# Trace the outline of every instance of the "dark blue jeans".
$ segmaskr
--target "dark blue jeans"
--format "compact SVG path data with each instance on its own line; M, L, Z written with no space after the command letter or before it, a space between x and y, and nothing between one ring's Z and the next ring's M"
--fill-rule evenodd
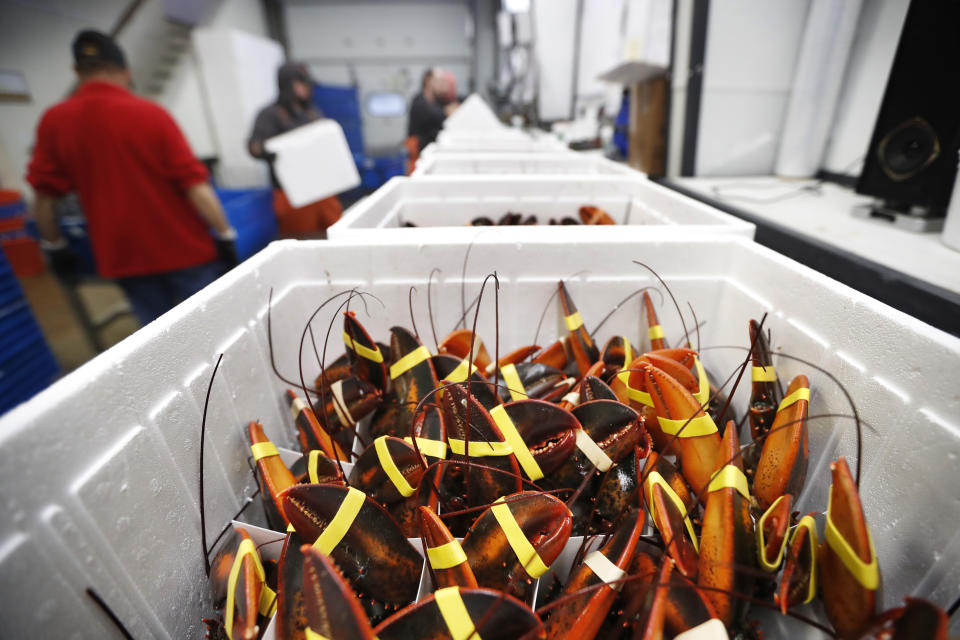
M122 287L131 304L135 315L144 326L218 278L225 273L225 266L218 260L208 263L170 272L117 279L117 283Z

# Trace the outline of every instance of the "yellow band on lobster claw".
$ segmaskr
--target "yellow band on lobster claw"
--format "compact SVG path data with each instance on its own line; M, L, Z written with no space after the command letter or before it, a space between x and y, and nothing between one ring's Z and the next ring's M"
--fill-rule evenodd
M449 542L435 547L428 547L426 550L427 557L432 568L436 570L448 569L459 565L468 560L459 542L453 539Z
M631 400L650 407L654 406L651 395L648 393L631 387L629 383L630 371L622 371L617 374L620 381L626 387L628 398Z
M800 387L790 394L783 398L783 399L778 407L777 412L781 411L784 409L801 400L809 401L810 397L810 389L807 387Z
M444 382L457 383L465 381L468 377L470 375L477 371L477 367L464 358L453 371L444 378Z
M620 591L623 585L620 581L626 576L626 572L619 567L599 550L595 550L589 554L584 558L583 563L602 581L615 591Z
M255 462L267 457L276 456L280 454L273 443L269 441L264 442L261 442L252 444L250 448Z
M383 363L384 359L378 347L370 348L352 339L348 333L344 330L343 337L346 348L352 350L358 355L368 360L379 363Z
M827 544L837 555L843 564L851 574L865 589L876 590L879 586L879 569L873 541L869 528L866 529L869 542L871 559L869 563L865 563L839 532L832 520L832 485L828 499L828 506L826 515L825 540Z
M236 602L236 588L242 566L243 561L248 555L252 558L256 575L261 583L265 586L265 573L255 546L252 540L248 538L244 538L239 545L229 574L227 586L227 596L225 610L225 628L228 638L233 639L233 630L234 610Z
M763 527L769 515L776 509L778 504L786 497L781 494L770 506L763 514L758 521L756 529L756 534L758 557L761 567L768 572L774 572L778 570L782 562L786 547L788 535L784 535L779 549L773 562L768 561L766 555L766 541Z
M309 451L307 469L310 483L319 484L318 463L321 452L318 450L313 450Z
M395 379L419 364L432 357L428 349L421 345L395 362L390 367L390 375L391 379Z
M624 359L623 368L627 369L634 358L632 346L628 338L623 337L624 349Z
M471 440L469 444L469 454L466 453L466 442L460 439L448 438L449 448L452 453L458 455L467 455L470 457L492 457L511 455L514 451L508 442L493 442L475 441Z
M349 486L348 491L337 512L324 530L312 545L326 555L329 556L351 527L365 502L367 496L361 491Z
M656 485L660 486L663 491L680 512L695 549L699 552L699 544L685 505L673 489L662 476L658 471L651 471L647 476L645 484L645 493L652 516L655 509L652 499L652 487Z
M709 483L707 491L709 493L725 488L730 488L734 489L749 501L750 497L748 486L747 479L743 471L734 465L726 464Z
M452 640L482 640L467 610L459 591L459 587L454 586L441 589L434 592L434 598L446 625Z
M648 330L648 336L651 341L658 339L664 339L665 335L664 331L661 325L657 324L649 327Z
M752 366L752 382L772 382L777 380L777 375L774 366L770 365L765 366Z
M808 590L806 598L803 602L803 604L811 602L817 593L818 581L817 565L818 535L815 520L809 515L805 515L798 523L791 536L791 543L801 528L805 528L808 532L808 544L810 551L811 564Z
M445 459L447 454L447 443L442 441L429 439L421 437L416 437L416 447L422 455L434 457L440 459ZM410 437L404 437L403 440L412 445L414 440Z
M404 476L403 476L389 452L386 439L389 436L380 436L374 442L375 448L381 467L384 471L399 493L404 497L409 497L415 493L415 488L411 486Z
M542 560L518 524L515 517L509 507L501 496L491 508L492 512L499 524L516 556L525 570L531 578L537 578L550 569Z
M310 627L306 627L304 630L306 640L331 640L323 635L314 631Z
M572 332L578 330L583 324L583 320L578 310L576 312L564 317L564 321L568 330Z
M695 357L694 362L698 377L698 391L692 395L702 407L706 406L709 401L710 395L710 384L705 369L699 359L700 358Z
M512 399L515 401L523 400L528 398L525 388L520 378L517 370L514 364L508 364L503 366L500 370L501 375L503 376L504 382Z
M605 472L613 466L613 462L603 450L590 436L584 429L581 428L576 430L576 446L599 471Z
M531 481L535 481L543 478L543 473L513 422L502 405L496 405L489 413L505 438L506 442L510 445L519 464Z
M658 422L663 432L668 435L675 435L680 438L688 438L708 435L719 432L712 418L708 415L703 415L687 420L678 420L665 418L658 416Z

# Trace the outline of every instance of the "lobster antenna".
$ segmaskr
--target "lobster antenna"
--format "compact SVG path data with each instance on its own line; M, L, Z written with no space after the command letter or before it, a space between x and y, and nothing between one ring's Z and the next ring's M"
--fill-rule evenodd
M635 290L615 305L599 323L590 334L592 339L599 330L615 312L619 310L621 306L634 297L645 291L651 290L655 292L659 295L661 306L663 303L663 293L657 287L649 286Z
M415 286L411 285L408 291L408 308L410 316L412 326L414 330L417 340L420 341L419 332L414 318L413 307L413 294L417 291Z
M689 335L686 324L678 303L672 291L660 275L654 270L646 264L636 260L633 260L632 262L646 269L652 273L663 286L666 290L674 304L684 330L685 335Z
M439 345L436 330L432 305L432 286L433 276L435 272L442 273L439 268L435 267L431 269L428 279L427 301L430 324L432 334L436 347L435 352L439 353Z
M455 326L454 329L463 324L465 329L465 319L467 312L465 297L465 281L468 261L474 242L472 239L467 248L462 265L461 280L461 302L462 314L461 318Z
M205 572L208 577L210 572L210 565L206 540L205 511L204 494L204 458L205 442L206 422L210 397L214 380L218 369L223 357L223 352L218 357L207 388L202 417L200 439L199 496L201 524L201 540L204 560Z

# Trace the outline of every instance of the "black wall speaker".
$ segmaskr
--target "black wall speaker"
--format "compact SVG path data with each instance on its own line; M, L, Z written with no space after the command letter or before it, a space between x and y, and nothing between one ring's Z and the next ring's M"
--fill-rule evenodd
M927 208L934 215L944 211L949 201L958 161L957 151L960 146L960 0L912 0L906 18L876 124L856 191L882 199L892 206L905 208L915 206Z

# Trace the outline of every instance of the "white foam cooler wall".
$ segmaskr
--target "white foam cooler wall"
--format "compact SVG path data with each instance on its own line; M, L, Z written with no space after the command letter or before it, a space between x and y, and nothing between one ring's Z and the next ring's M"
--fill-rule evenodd
M582 153L480 153L470 154L437 152L417 162L411 177L431 175L496 174L513 175L536 174L572 174L627 175L640 176L645 175L626 165L614 162L599 155Z
M332 239L349 237L371 239L373 230L384 239L414 237L424 240L433 228L443 228L429 237L438 241L469 240L480 235L493 235L504 240L532 240L551 233L571 242L619 236L623 233L622 225L643 226L644 238L659 233L673 236L683 226L683 233L730 233L752 238L755 231L754 225L648 180L641 173L633 176L426 176L418 179L395 177L371 196L352 207L327 232ZM600 206L612 216L618 226L601 225L547 226L549 218L572 217L579 220L577 212L582 205ZM509 211L538 215L538 226L466 227L474 217L486 216L496 220ZM403 228L405 222L415 223L417 228Z
M415 320L422 339L432 348L426 302L427 278L433 266L442 270L433 287L438 333L447 333L461 313L459 272L468 245L311 243L277 242L182 305L7 415L0 423L0 481L5 517L0 523L0 575L4 575L4 597L0 609L4 630L15 636L35 634L64 637L120 637L83 591L94 588L138 639L200 637L202 616L211 614L200 547L198 483L200 421L206 387L218 353L225 354L211 394L206 449L207 531L214 538L256 488L247 463L246 423L258 418L279 446L294 446L293 430L282 394L286 386L270 370L265 323L267 295L274 286L274 338L280 372L295 377L298 345L306 318L327 296L357 286L379 296L387 310L371 299L368 316L356 300L352 306L363 324L381 341L394 323L409 326L408 287L415 284ZM743 238L609 239L572 247L565 242L474 244L467 268L467 304L472 300L484 275L495 270L500 276L500 351L531 342L541 308L563 276L589 328L630 291L656 281L630 260L643 259L665 278L684 307L688 299L696 308L705 364L717 378L732 371L745 352L712 347L748 344L747 321L768 312L774 352L797 354L832 372L849 387L865 420L877 431L865 431L862 498L876 543L884 580L883 607L894 606L905 593L926 597L946 607L955 599L960 581L960 552L957 456L960 451L960 396L955 388L960 341L878 303ZM810 463L806 488L796 508L823 511L829 482L828 462L842 453L855 463L855 439L851 420L810 420ZM779 358L775 363L783 381L805 372L813 388L810 415L849 412L842 393L824 375L801 364ZM639 302L631 301L597 334L600 341L622 332L642 346ZM478 328L490 351L494 350L493 288L487 287ZM675 310L660 305L660 320L674 344L683 335ZM544 345L565 331L555 306L538 339ZM319 371L309 347L302 358L307 381ZM337 322L332 333L328 360L343 353ZM320 312L315 329L322 342L333 305ZM770 626L770 637L786 637L786 631ZM737 396L738 411L745 410L743 390Z

